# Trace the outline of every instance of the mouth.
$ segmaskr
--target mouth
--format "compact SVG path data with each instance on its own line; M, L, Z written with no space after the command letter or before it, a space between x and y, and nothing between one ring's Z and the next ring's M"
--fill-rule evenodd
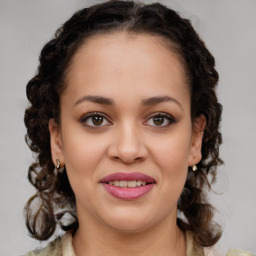
M109 193L113 196L119 199L126 200L133 200L141 197L147 193L153 188L156 183L155 179L147 175L138 172L128 173L118 172L120 173L117 173L111 174L102 179L100 182L104 187L108 193Z
M107 184L112 185L116 187L127 188L134 188L144 186L148 184L149 184L151 183L146 183L146 181L137 180L129 181L124 180L118 181L120 180L114 180L116 181L112 181L105 184Z

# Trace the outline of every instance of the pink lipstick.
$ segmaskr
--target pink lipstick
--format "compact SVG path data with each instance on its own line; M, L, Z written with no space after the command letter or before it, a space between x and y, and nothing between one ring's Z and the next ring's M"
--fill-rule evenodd
M118 172L119 173L114 173L109 175L105 177L100 181L108 193L117 198L124 200L133 200L138 198L141 197L147 193L154 187L155 183L155 179L147 175L141 173L135 172L130 173Z

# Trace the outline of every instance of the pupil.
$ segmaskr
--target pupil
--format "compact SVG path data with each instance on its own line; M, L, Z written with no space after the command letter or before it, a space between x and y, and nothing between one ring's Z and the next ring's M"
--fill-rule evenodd
M99 116L95 116L94 115L93 120L94 125L101 125L103 121L103 117Z
M162 125L164 121L163 118L164 117L154 117L154 124L157 125Z

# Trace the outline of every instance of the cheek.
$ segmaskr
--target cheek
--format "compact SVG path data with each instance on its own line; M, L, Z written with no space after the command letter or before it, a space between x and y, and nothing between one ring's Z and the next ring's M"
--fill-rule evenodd
M180 134L174 134L168 137L163 138L157 142L156 141L151 144L155 145L151 147L151 151L154 158L156 162L163 167L163 170L169 170L174 172L178 172L182 167L183 170L183 168L187 169L190 150L190 137L187 131L186 133Z
M188 163L190 148L190 134L188 131L174 134L168 138L166 138L161 141L155 142L151 154L152 158L157 165L160 170L161 174L159 183L164 186L165 190L168 194L178 198L184 186L187 174L188 167Z
M65 138L63 141L63 151L65 162L66 167L70 177L70 181L75 180L80 181L78 180L84 179L86 183L90 185L89 181L97 179L97 165L101 160L104 157L106 145L99 134L95 136L89 136L83 133L84 132L71 133L67 130L63 130L63 138Z
M98 184L100 177L100 171L99 164L104 156L105 152L106 143L102 140L101 136L90 136L86 135L82 132L78 132L71 135L67 133L63 142L63 150L66 168L69 181L72 188L76 197L77 205L83 205L89 211L93 210L96 207L95 202L97 202Z

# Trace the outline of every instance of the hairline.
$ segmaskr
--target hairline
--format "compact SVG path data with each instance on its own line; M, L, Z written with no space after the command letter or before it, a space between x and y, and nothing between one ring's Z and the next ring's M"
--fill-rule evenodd
M62 82L62 89L60 93L60 97L65 90L69 82L69 75L74 62L73 61L78 51L89 41L101 36L108 35L114 35L120 33L125 33L131 38L134 36L142 35L150 37L156 39L165 49L169 50L176 55L181 65L182 69L182 73L184 74L190 95L191 97L191 77L188 66L184 57L181 46L174 42L168 37L156 32L145 31L141 30L142 31L137 31L131 28L127 28L126 26L122 26L121 28L117 27L103 30L95 31L91 34L85 35L80 40L78 39L71 47L70 52L68 56L68 60L65 68L63 71L61 82Z

